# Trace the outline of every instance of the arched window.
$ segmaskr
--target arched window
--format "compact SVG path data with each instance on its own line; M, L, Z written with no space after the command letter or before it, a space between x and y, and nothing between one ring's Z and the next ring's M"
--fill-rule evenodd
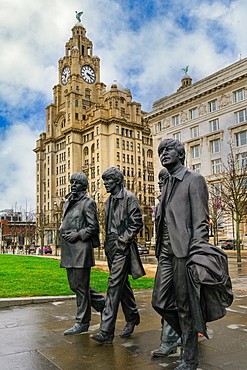
M88 156L89 152L88 147L85 147L84 150L84 155L87 156Z

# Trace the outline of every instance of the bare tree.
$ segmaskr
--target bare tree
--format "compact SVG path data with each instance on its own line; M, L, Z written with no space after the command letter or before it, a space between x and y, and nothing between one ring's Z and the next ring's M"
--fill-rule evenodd
M208 205L209 205L210 227L210 236L215 238L214 239L214 245L218 245L218 235L219 225L223 219L223 215L229 211L225 209L224 204L222 204L221 195L221 190L222 186L221 182L218 182L213 184L209 184L208 189L209 187L209 200Z
M228 155L226 163L222 163L222 170L219 178L218 178L221 183L221 203L226 211L230 213L235 223L236 241L237 257L237 261L241 263L241 243L240 226L243 221L246 217L247 198L247 194L246 190L247 186L247 156L245 156L245 153L237 153L233 145L232 140L229 143L230 148L230 152Z

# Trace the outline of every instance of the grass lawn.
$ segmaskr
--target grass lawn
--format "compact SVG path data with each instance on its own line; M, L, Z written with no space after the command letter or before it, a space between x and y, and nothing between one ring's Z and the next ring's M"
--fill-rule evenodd
M46 296L67 295L74 294L69 288L67 278L66 269L60 267L60 261L55 259L38 257L34 256L14 255L0 254L0 276L1 280L0 289L0 298L21 297ZM106 291L109 273L103 272L92 268L91 273L91 284L97 291L102 292ZM154 279L144 277L134 281L130 276L129 280L133 289L149 289L153 288Z

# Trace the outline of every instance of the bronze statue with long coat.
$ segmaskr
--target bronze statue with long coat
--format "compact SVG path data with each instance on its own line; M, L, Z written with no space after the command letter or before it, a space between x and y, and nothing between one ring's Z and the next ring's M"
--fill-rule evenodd
M202 314L193 310L193 304L198 301L198 295L193 291L194 275L195 269L191 268L189 273L187 264L192 246L198 245L208 246L209 235L208 194L205 178L201 175L183 166L185 155L184 147L179 141L171 139L165 139L160 142L158 149L161 163L169 171L169 180L163 188L161 200L156 216L156 228L157 234L156 253L158 263L152 300L152 304L155 310L169 323L182 339L182 361L176 370L196 370L198 363L197 353L198 349L198 328L200 328L206 336L205 325L202 321L207 319ZM212 265L209 258L205 265ZM224 289L229 291L228 287L221 287ZM195 254L192 261L196 261ZM204 260L208 258L205 253ZM197 271L203 271L201 267ZM200 321L196 316L200 315Z
M67 200L64 204L63 209L63 217L62 224L60 228L61 240L61 263L60 267L66 268L70 289L76 294L77 308L76 322L74 326L64 332L65 335L72 334L77 334L87 331L91 320L91 305L98 311L102 311L105 301L104 296L99 293L89 286L90 280L90 269L95 264L93 248L100 245L98 236L99 228L95 201L88 196L85 191L88 185L87 177L82 173L76 173L71 176L71 193L67 196Z
M131 274L134 279L143 276L145 273L138 253L136 236L142 227L142 217L141 210L135 195L123 187L123 173L115 167L111 167L103 173L102 177L107 191L111 193L105 204L105 222L106 236L104 245L110 271L110 275L108 281L108 287L106 297L106 301L102 316L100 327L100 333L91 337L102 344L109 344L113 341L117 314L120 301L121 303L127 324L119 336L126 337L132 334L135 325L139 325L140 319L133 293L128 280L128 274Z

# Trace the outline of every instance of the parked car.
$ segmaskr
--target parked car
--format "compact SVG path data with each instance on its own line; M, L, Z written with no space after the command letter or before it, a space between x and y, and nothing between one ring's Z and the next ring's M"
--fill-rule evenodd
M44 246L43 249L43 253L46 254L52 254L52 248L49 246Z
M28 250L28 253L31 254L35 254L36 252L36 248L34 246L30 246Z
M222 239L221 241L220 239L218 244L221 248L222 249L229 250L233 250L234 248L234 242L235 244L234 240L230 239Z
M138 243L138 251L139 255L145 254L149 254L149 249L141 244Z

